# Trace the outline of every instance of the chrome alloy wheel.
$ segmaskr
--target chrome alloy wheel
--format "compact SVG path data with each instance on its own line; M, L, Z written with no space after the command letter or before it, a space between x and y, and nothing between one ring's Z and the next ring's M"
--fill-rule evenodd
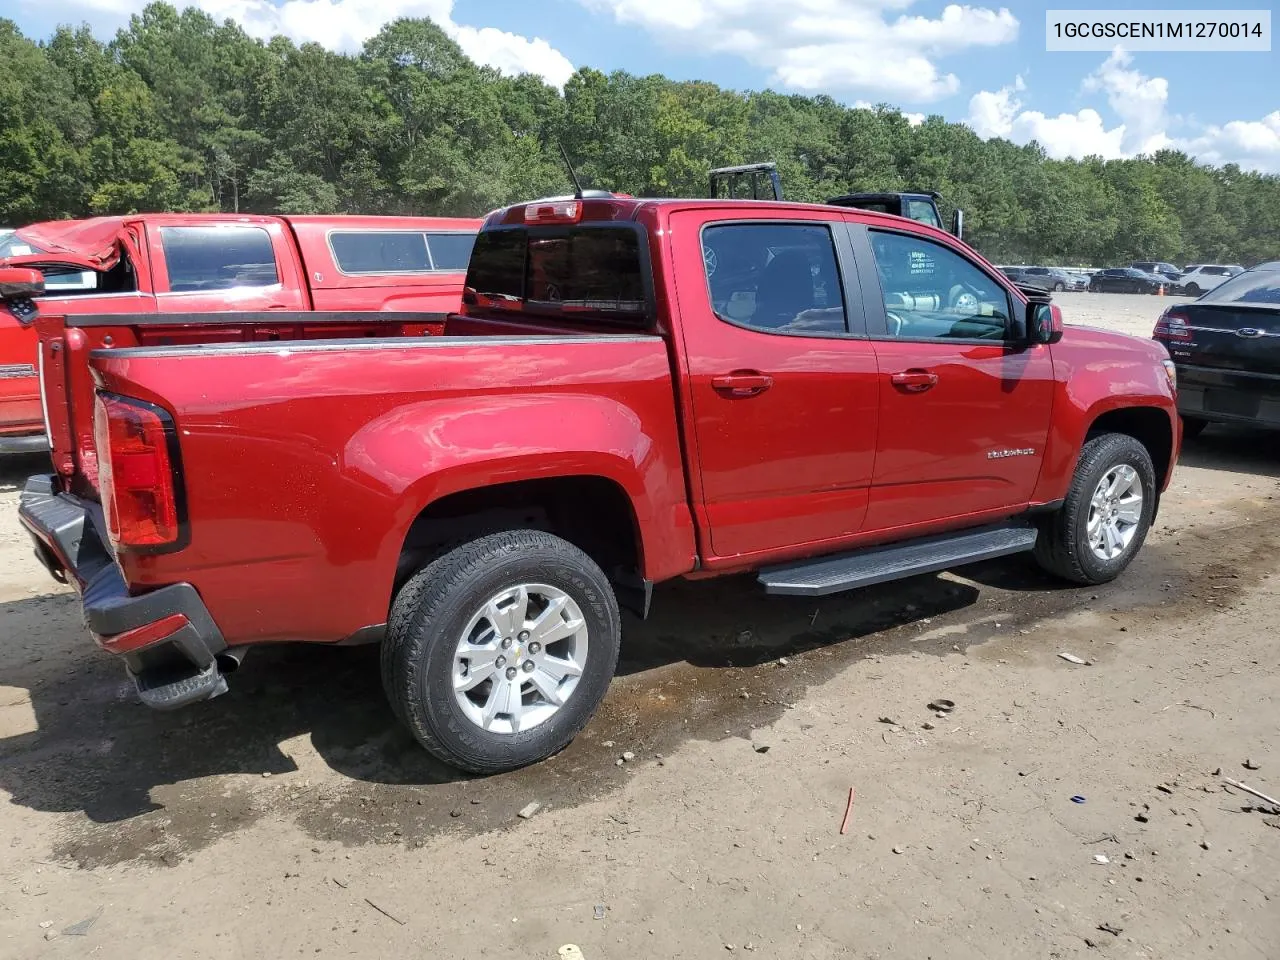
M1141 524L1144 505L1144 489L1138 472L1129 464L1120 464L1107 471L1097 485L1090 502L1087 526L1088 542L1095 556L1106 561L1114 560L1122 555L1131 544Z
M557 713L573 693L585 668L588 651L588 630L581 609L564 591L546 584L530 583L504 589L485 602L470 620L459 639L453 661L453 688L458 706L473 723L490 733L513 734L539 726Z

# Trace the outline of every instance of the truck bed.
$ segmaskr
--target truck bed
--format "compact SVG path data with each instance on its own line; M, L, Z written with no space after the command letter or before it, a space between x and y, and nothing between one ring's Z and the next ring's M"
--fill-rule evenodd
M688 568L693 549L666 344L655 336L467 336L213 343L95 349L89 363L99 389L156 403L172 413L177 429L189 535L188 545L173 553L120 556L125 579L135 591L183 581L195 586L225 635L240 642L279 640L339 641L384 622L407 532L423 508L455 492L504 483L504 479L588 475L612 478L634 499L639 522L683 532L646 560L646 567L666 575Z

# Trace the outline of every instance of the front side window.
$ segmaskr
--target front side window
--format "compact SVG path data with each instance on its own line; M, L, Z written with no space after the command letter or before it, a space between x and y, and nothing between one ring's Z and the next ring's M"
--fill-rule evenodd
M718 317L733 324L764 332L815 335L843 334L848 330L835 248L830 229L824 225L743 223L706 226L702 235L702 254L712 308Z
M203 227L163 227L160 231L171 291L180 292L219 290L241 287L259 287L277 284L279 280L271 239L266 230L256 227L228 226Z
M1010 333L1010 300L1004 288L974 264L946 247L921 237L872 230L870 236L884 301L889 336L907 339L977 339L1004 340Z

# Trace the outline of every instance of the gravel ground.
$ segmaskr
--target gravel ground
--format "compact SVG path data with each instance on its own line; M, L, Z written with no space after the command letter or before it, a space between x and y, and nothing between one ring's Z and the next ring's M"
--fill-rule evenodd
M463 778L430 762L395 723L378 690L375 650L265 649L248 658L224 698L171 715L138 707L121 673L83 635L75 599L38 569L14 517L17 488L37 458L0 465L0 843L0 956L158 959L310 956L553 959L571 942L587 957L963 958L1278 958L1280 950L1280 817L1251 810L1253 798L1223 785L1228 776L1279 795L1280 587L1275 560L1280 538L1280 454L1270 438L1213 429L1188 446L1146 550L1119 582L1097 589L1063 589L1017 558L818 601L761 598L747 578L660 587L650 622L627 622L622 669L599 716L569 750L536 768L489 779ZM1063 294L1068 319L1148 334L1166 298ZM954 713L937 717L926 705L939 697L956 701ZM515 814L533 801L541 808L527 821ZM852 794L849 832L838 832Z

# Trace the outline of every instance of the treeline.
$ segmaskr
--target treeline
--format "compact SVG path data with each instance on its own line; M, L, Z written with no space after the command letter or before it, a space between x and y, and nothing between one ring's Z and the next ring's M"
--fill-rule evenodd
M1247 263L1280 258L1280 177L1200 165L1175 150L1133 160L1051 161L1039 146L981 139L965 126L934 116L914 128L896 109L851 109L829 98L724 90L712 84L580 69L561 93L532 76L508 77L474 63L429 19L391 22L354 57L277 38L265 44L198 11L155 3L105 45L84 29L61 28L47 43L24 37L11 20L0 23L0 225L134 211L344 212L478 215L514 200L565 192L568 182L554 144L565 144L585 184L643 195L701 196L710 166L776 159L788 197L813 201L853 190L935 189L966 210L969 239L996 261L1103 265L1136 259Z

